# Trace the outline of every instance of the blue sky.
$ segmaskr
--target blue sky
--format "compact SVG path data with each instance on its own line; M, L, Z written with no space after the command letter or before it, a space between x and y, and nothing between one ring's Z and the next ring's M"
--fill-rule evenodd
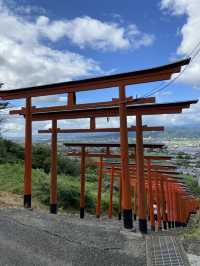
M148 0L133 1L129 0L123 1L95 1L89 0L85 1L77 0L69 1L23 0L13 1L0 0L0 35L2 42L0 46L0 81L5 83L4 88L15 88L61 81L78 79L112 73L124 72L156 66L164 64L187 57L200 40L200 35L199 31L200 23L198 12L200 5L196 0ZM157 95L158 102L171 101L199 98L200 92L200 60L198 56L178 82L169 87L164 91ZM118 95L116 89L79 94L78 98L79 102L94 101L92 99L107 100ZM137 86L131 86L127 88L127 95L141 96L152 88L160 87L160 82L156 83ZM5 126L8 135L21 134L24 122L9 117ZM199 105L191 110L188 115L184 115L178 119L180 124L198 124L197 115L200 109ZM55 103L62 104L65 100L66 95L56 97L35 99L34 104L38 106ZM177 116L172 117L170 121L165 117L161 119L152 118L154 123L171 124L176 124ZM12 106L20 106L24 102L12 101ZM66 126L72 125L66 123Z

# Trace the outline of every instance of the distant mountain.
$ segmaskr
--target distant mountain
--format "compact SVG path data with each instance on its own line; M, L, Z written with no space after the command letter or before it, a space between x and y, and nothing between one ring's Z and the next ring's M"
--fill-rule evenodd
M199 127L195 127L191 125L190 127L188 126L166 127L164 132L144 132L144 137L162 140L169 140L173 138L192 138L190 139L200 138L200 125ZM119 141L119 133L98 133L84 134L76 133L78 134L72 133L74 134L59 134L58 140L61 142L68 140L75 141L82 141L80 140L87 141L93 141L93 140L106 142L107 141ZM49 134L45 135L37 135L33 136L33 141L36 142L41 142L46 143L50 142L51 138ZM15 141L23 143L24 142L24 138L20 137L18 138L11 139ZM134 138L135 134L134 132L130 132L129 134L129 138Z
M153 137L157 137L163 139L180 138L192 138L192 139L196 138L200 138L200 126L196 127L198 126L190 125L192 126L184 126L170 127L166 127L164 131L165 132L146 132L143 134L147 137L149 136Z

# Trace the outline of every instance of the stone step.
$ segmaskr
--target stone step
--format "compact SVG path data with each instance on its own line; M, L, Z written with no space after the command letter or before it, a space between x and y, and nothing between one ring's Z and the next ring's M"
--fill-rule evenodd
M182 247L175 237L174 236L158 235L150 235L146 237L146 250L147 262L147 266L188 266L190 265L186 255Z

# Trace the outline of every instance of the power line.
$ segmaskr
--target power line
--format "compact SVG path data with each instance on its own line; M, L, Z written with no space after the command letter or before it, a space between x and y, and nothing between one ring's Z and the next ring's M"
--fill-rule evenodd
M162 87L163 82L160 87L152 89L150 91L143 95L143 97L148 97L165 89L168 87L178 79L180 78L180 77L185 71L188 67L190 65L187 65L177 76L172 79L166 84L163 86ZM200 51L200 40L194 48L189 55L190 57L191 55L191 59L190 63L194 61L195 58L199 55Z

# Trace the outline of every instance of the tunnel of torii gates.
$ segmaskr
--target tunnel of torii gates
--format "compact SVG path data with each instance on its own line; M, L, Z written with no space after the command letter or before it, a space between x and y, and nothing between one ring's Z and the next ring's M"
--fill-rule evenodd
M32 122L37 121L52 121L52 148L51 183L52 189L56 184L56 162L56 155L57 121L71 119L90 118L90 126L89 132L106 132L107 129L96 129L95 124L95 119L101 117L119 117L119 129L113 129L113 132L119 132L120 144L120 152L118 156L120 160L120 166L116 173L120 174L121 190L121 199L120 204L123 215L124 227L130 229L133 227L132 208L132 187L136 188L137 192L137 213L139 224L139 230L143 233L147 233L146 197L145 197L148 187L146 177L146 158L144 155L143 132L144 128L142 122L143 115L151 115L172 114L181 113L183 109L189 108L191 104L197 103L197 100L167 103L156 103L154 97L142 98L126 97L126 86L131 85L165 80L169 80L173 74L180 72L182 66L189 64L190 58L173 63L148 69L81 80L64 82L38 86L8 90L0 90L0 96L1 100L6 100L25 99L26 103L24 107L18 110L11 110L10 114L16 114L24 116L25 120L25 159L24 182L24 207L31 208L32 180ZM166 174L161 171L158 174L151 171L152 181L152 186L149 187L152 191L151 195L157 194L157 201L161 198L161 194L154 192L162 189L161 181L168 184L170 193L175 192L176 200L166 201L169 213L171 215L170 219L179 223L183 223L190 212L194 212L199 207L199 203L183 185L170 174ZM77 103L76 99L77 93L101 89L108 89L115 88L119 90L119 97L106 102L81 103ZM38 107L32 106L32 98L42 96L64 94L67 94L66 101L66 105L45 107ZM135 157L136 170L129 169L128 132L132 130L136 132ZM127 123L127 116L132 116L136 118L136 126L128 130ZM53 203L57 193L51 195L51 210L54 211L58 207ZM164 187L165 194L167 199L166 187ZM162 203L159 208L164 209Z
M171 160L171 156L148 155L144 155L145 162L144 167L145 188L146 192L145 198L146 216L150 218L151 229L155 231L155 220L153 208L153 202L157 202L158 222L158 229L162 229L162 220L164 229L170 228L186 225L191 212L195 212L195 208L198 207L198 201L191 194L188 190L179 174L176 170L176 166L172 165L164 165L159 162ZM101 203L101 194L103 173L110 175L110 200L108 214L109 218L112 218L112 201L113 195L114 177L116 180L119 192L119 219L121 219L121 200L122 190L121 167L119 162L103 161L104 158L109 159L120 158L120 154L114 153L110 151L110 148L120 147L120 144L98 143L89 144L85 143L65 143L65 146L70 147L79 147L80 151L67 152L65 156L80 156L81 160L81 168L80 177L81 183L80 202L81 210L84 211L85 172L85 157L99 157L98 167L99 165L98 178L98 192L96 208L96 217L100 217ZM137 192L136 160L135 152L132 151L136 149L136 144L129 144L129 148L132 152L128 156L136 163L129 163L128 169L129 171L130 184L132 189L134 200L133 199L134 213L134 218L136 219L138 208L138 199L140 196ZM143 144L143 148L160 149L165 146L161 144ZM106 148L105 152L90 152L85 149L91 147ZM40 130L40 133L46 133L46 130ZM84 212L79 212L83 219Z

